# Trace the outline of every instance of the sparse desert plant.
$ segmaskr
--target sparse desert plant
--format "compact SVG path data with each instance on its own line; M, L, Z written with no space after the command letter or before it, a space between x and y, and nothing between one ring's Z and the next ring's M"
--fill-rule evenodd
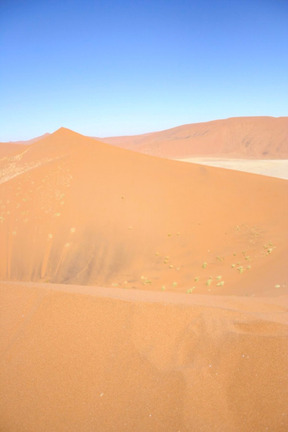
M145 276L142 275L141 278L143 284L150 284L153 282Z
M195 287L193 287L188 289L187 289L186 293L187 291L187 294L190 294L194 291Z
M206 269L208 264L207 262L203 262L202 267L204 269Z
M153 282L149 279L146 279L142 282L145 284L150 284Z
M212 286L211 285L213 281L214 280L210 277L206 282L207 287L208 286Z

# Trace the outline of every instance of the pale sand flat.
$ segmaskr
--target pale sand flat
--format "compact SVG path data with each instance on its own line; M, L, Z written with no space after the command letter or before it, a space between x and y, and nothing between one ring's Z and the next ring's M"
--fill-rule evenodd
M211 158L194 158L189 158L175 159L177 160L185 162L197 163L202 165L218 167L228 169L257 174L279 178L284 179L288 179L288 160L286 159L277 160L273 159L269 160L257 159L258 160L244 159L233 159Z

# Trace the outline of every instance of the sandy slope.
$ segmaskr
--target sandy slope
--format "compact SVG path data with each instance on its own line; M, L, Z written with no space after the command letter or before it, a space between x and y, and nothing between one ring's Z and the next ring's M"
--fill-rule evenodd
M7 432L121 431L154 432L217 432L287 431L287 281L288 183L284 180L152 157L107 145L65 129L60 130L0 160L0 349L0 430Z
M277 159L288 158L288 117L272 118L274 117L240 117L201 123L189 124L158 132L134 136L101 138L101 141L125 148L144 153L167 158L184 158L204 156L228 158L259 159Z
M1 158L12 155L23 150L23 145L29 145L34 143L42 139L47 136L49 136L49 133L44 133L46 134L31 139L29 140L13 142L0 142L0 158Z
M192 431L215 432L286 431L288 426L286 399L288 395L287 330L287 297L254 299L253 298L192 296L181 294L148 292L137 290L110 289L89 287L7 283L0 284L1 310L0 423L4 432L37 431L50 432L77 431L130 432Z
M287 279L286 263L287 201L287 181L160 159L131 152L98 142L67 130L62 129L27 148L10 165L5 162L2 169L0 229L1 250L0 277L4 279L44 281L139 288L185 292L188 288L200 293L275 294L275 285L279 286L276 295L286 289ZM246 287L256 278L252 292Z
M0 158L3 158L11 154L12 154L16 153L22 149L21 144L11 143L6 143L2 142L4 143L0 143Z

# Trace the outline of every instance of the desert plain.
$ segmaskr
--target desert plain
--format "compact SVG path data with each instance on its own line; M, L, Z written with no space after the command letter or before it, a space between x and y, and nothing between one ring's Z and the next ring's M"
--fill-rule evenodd
M241 432L288 431L287 261L288 203L287 165L288 155L288 118L246 117L182 126L170 130L131 137L93 138L63 128L27 142L0 143L0 286L1 290L0 363L0 430L4 432L98 432Z

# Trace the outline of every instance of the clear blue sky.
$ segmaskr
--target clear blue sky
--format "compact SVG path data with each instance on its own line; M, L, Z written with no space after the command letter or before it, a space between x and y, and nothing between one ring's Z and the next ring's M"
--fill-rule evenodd
M172 127L183 124L237 116L252 116L257 115L288 116L288 0L72 0L0 0L0 141L28 139L64 126L84 134L95 136L107 136L142 133Z

